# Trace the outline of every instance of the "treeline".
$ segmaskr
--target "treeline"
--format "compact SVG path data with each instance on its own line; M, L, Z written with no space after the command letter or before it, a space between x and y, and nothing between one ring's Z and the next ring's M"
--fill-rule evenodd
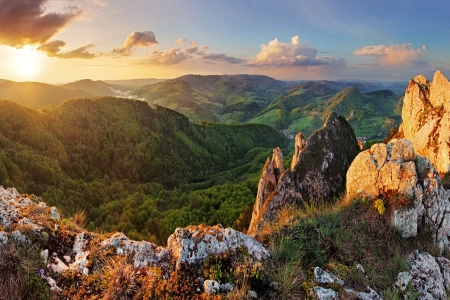
M58 106L39 110L31 109L9 101L0 101L0 185L13 186L24 192L40 195L51 205L56 205L69 214L79 210L87 210L91 227L107 231L120 230L130 233L136 238L148 238L161 241L177 226L183 226L198 222L219 223L229 227L253 202L255 178L244 181L251 173L260 172L261 166L273 147L286 146L288 142L283 135L267 126L254 124L244 125L227 125L212 123L192 124L185 116L163 107L150 108L146 102L106 97L95 99L82 99L67 101Z

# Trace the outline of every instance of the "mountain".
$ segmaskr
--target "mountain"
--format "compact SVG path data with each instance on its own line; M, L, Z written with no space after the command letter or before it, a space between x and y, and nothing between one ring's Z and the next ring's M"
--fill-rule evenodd
M66 84L59 86L66 89L75 90L79 90L84 91L92 95L97 96L116 96L122 92L129 90L131 90L127 87L116 84L110 84L103 81L94 81L89 79L85 79Z
M391 127L398 125L400 121L399 110L399 96L389 90L379 90L363 94L354 85L339 91L327 82L304 82L293 86L286 90L283 95L274 100L248 122L270 125L278 129L286 129L293 134L301 130L305 136L309 136L318 128L333 110L348 120L358 136L363 137L376 137L380 135L387 135Z
M186 115L193 121L205 120L210 121L221 121L229 123L239 123L244 122L250 118L271 101L275 97L282 93L283 89L288 87L287 83L266 76L256 75L210 75L206 76L196 75L187 75L175 79L167 80L163 82L155 84L143 86L133 91L132 94L144 99L152 104L156 104L168 107Z
M51 105L58 105L61 101L69 99L77 98L92 97L92 94L85 91L68 89L38 82L21 82L5 81L0 83L0 98L14 101L28 106L34 108L42 108Z

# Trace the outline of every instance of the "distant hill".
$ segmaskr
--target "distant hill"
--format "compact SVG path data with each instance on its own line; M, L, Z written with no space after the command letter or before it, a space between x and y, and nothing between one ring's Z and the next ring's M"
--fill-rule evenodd
M92 97L92 94L84 91L68 89L38 82L21 82L5 81L0 83L0 98L17 102L33 108L42 108L51 105L58 105L61 101L69 99L78 98Z
M401 120L398 112L401 111L400 97L390 90L378 90L363 94L355 85L339 91L334 82L325 81L319 82L305 82L292 86L281 96L273 101L248 122L270 125L279 129L286 129L294 133L301 130L307 137L317 130L330 113L334 111L343 116L350 122L357 136L364 137L375 137L387 134L391 127L398 125Z
M266 76L256 75L187 75L175 79L167 80L163 82L155 84L143 86L133 91L132 94L144 99L152 104L156 104L168 107L186 115L193 121L203 120L212 121L221 121L229 123L239 123L244 122L249 119L257 113L273 99L279 95L288 87L287 83Z
M84 91L92 95L97 96L116 96L120 92L130 90L127 87L116 84L110 84L103 81L95 81L88 79L85 79L77 81L59 86L71 90L79 90Z
M135 89L141 86L158 83L161 82L165 81L166 79L146 78L142 78L144 79L138 79L118 80L103 80L103 82L105 82L109 84L116 85L124 86L130 89Z

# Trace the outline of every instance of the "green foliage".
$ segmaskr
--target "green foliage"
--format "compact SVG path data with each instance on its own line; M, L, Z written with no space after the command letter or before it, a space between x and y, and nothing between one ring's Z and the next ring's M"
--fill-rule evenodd
M107 231L123 231L136 239L147 239L163 243L176 227L204 223L211 225L219 223L230 227L240 215L253 204L256 185L254 179L244 183L245 178L238 180L243 174L259 173L270 148L287 145L287 138L269 127L257 124L229 125L210 123L192 124L185 116L163 107L150 108L146 102L104 97L96 99L80 99L65 102L59 106L37 111L9 101L0 101L0 185L17 187L18 191L40 195L50 205L56 205L69 215L81 210L87 211L89 228Z

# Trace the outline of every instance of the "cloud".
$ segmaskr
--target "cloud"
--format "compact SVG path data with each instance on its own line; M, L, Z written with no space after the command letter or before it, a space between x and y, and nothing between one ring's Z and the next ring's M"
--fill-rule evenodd
M44 44L38 47L38 50L44 52L47 56L60 58L67 59L74 58L89 59L98 56L98 54L92 53L87 50L95 45L92 44L85 45L69 52L63 53L60 52L60 48L65 46L67 44L63 41L59 40L56 40L51 42Z
M178 48L172 48L171 50L165 51L161 51L157 50L152 53L145 58L136 62L137 64L141 64L164 65L175 65L185 61L192 57L192 56Z
M48 13L44 13L48 0L0 0L0 44L2 44L18 48L28 44L32 45L45 43L68 25L71 21L83 12L77 7L69 7L69 12L65 13L58 13L54 12Z
M301 43L298 36L293 36L290 43L279 42L276 38L268 43L267 45L261 45L261 49L254 59L250 60L247 65L251 67L262 67L266 68L271 67L303 67L326 66L331 66L340 68L345 67L345 59L336 59L332 57L326 57L317 56L318 50L307 44Z
M145 31L139 32L134 30L126 39L123 44L123 45L113 50L112 53L116 55L131 55L131 51L136 47L141 47L150 46L158 43L154 34L152 31Z
M175 41L174 42L175 45L182 46L187 42L187 39L183 38L179 38L181 39L178 39Z
M353 54L360 56L373 56L377 58L377 64L380 65L387 66L392 65L392 66L409 64L408 65L417 63L420 57L427 54L427 50L425 45L420 48L413 48L411 44L400 44L398 45L391 45L393 46L384 45L366 46L353 52Z
M209 61L220 61L225 62L231 64L241 64L245 63L246 60L239 58L228 56L226 54L220 53L209 53L211 54L206 54L202 56L203 59Z
M96 6L99 6L104 7L108 6L108 3L104 1L98 0L87 0L87 2L92 4Z

